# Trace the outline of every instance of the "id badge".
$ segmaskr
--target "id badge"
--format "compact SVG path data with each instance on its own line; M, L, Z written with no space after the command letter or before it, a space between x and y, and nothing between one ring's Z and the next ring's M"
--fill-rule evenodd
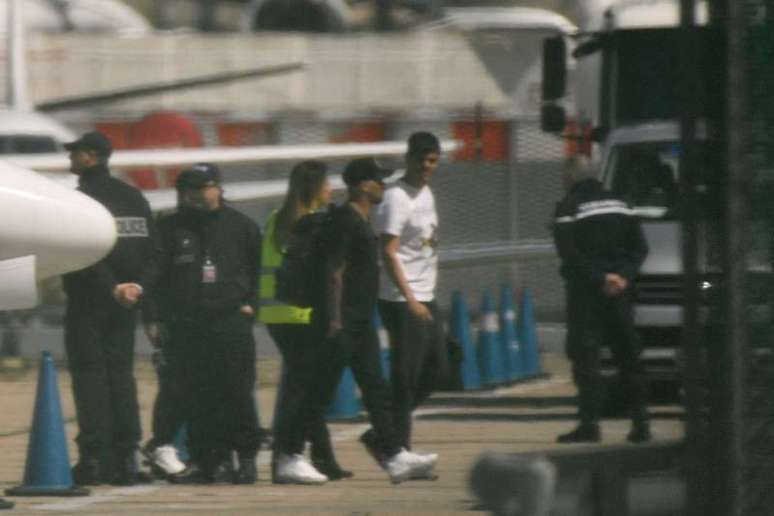
M211 260L207 259L203 265L202 282L206 284L216 283L217 279L217 270L215 264Z

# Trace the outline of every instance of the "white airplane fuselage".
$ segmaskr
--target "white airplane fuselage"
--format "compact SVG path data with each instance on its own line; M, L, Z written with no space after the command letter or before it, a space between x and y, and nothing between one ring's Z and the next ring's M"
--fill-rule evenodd
M0 237L0 261L25 256L36 256L36 278L42 279L81 269L90 265L108 254L116 241L116 226L113 218L104 206L82 193L67 186L50 180L37 173L0 161Z

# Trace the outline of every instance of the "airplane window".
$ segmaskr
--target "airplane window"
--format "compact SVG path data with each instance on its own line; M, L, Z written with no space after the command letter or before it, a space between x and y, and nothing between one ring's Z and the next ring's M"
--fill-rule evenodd
M0 154L26 154L49 153L53 153L58 151L57 145L53 138L42 136L15 136L0 136Z

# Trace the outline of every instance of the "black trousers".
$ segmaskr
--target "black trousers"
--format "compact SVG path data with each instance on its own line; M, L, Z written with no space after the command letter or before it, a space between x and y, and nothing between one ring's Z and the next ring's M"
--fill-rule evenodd
M378 304L380 314L385 328L389 336L390 350L390 380L395 430L401 445L407 449L411 449L412 411L429 397L440 379L446 377L448 369L448 359L443 331L437 307L434 302L423 303L430 311L433 316L433 322L422 322L410 314L407 302L392 302L380 300Z
M141 437L141 431L135 379L133 374L134 350L135 312L116 305L97 307L86 301L82 303L71 300L66 309L65 324L65 344L79 429L76 439L82 459L86 457L120 459L134 452Z
M593 424L599 420L604 393L600 373L600 350L603 345L607 345L618 368L630 402L631 417L635 423L647 422L647 382L640 356L641 351L634 328L632 297L629 291L618 297L606 297L600 292L593 292L581 286L567 285L567 303L568 329L565 352L572 363L573 378L578 389L579 401L579 418L583 424Z
M319 369L322 365L321 358L324 358L321 348L324 340L321 331L311 324L268 324L267 329L280 350L283 360L284 376L276 405L274 451L290 455L303 453L306 439L310 439L312 446L312 456L313 460L335 461L325 420L321 418L310 419L310 414L315 412L315 404L318 397L314 390L314 382Z
M388 457L396 454L401 446L394 430L389 388L382 375L378 337L370 321L366 321L356 324L346 324L343 330L334 338L325 338L321 331L320 348L318 358L317 373L313 381L314 409L307 421L307 429L312 436L312 442L330 442L327 426L319 422L324 420L326 411L332 402L345 366L350 366L361 393L371 423L378 439L378 445L383 455Z
M161 361L156 365L158 380L158 389L153 408L152 419L152 432L151 447L174 444L177 433L186 421L187 397L187 391L190 387L186 384L185 361L185 344L177 333L168 331L168 339L160 345Z
M216 318L178 321L170 327L170 332L179 343L180 372L185 392L185 407L181 418L189 423L189 451L194 461L203 462L215 452L219 453L234 450L241 456L254 456L259 447L258 424L254 398L256 349L252 331L253 317L236 312Z

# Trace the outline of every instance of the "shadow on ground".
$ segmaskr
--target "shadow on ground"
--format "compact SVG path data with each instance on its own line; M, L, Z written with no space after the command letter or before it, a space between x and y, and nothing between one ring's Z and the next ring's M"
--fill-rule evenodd
M460 422L471 421L500 422L534 422L538 423L552 421L573 421L577 420L577 416L574 412L560 413L520 414L509 414L488 412L446 413L439 413L419 415L417 419L429 421L456 421ZM677 420L683 418L683 412L676 409L674 410L664 410L652 411L650 415L652 420ZM628 419L623 416L616 419Z
M457 406L487 407L524 408L540 408L566 406L574 406L577 402L577 398L573 396L533 397L514 397L516 396L507 397L485 398L446 396L429 399L423 406L434 407Z

